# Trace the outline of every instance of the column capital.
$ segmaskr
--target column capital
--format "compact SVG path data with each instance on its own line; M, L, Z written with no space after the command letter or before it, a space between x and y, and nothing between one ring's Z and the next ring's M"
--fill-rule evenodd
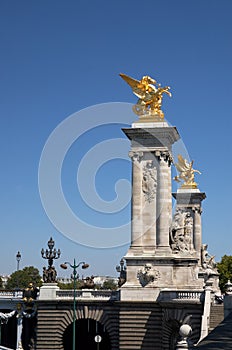
M158 150L154 152L156 157L161 161L161 160L165 162L168 162L168 166L169 164L170 166L173 161L173 158L169 150Z
M195 212L201 215L203 210L202 211L202 207L200 206L194 206L191 208L193 212Z
M128 156L129 154L129 156L133 162L139 162L141 161L143 156L143 152L141 151L129 151Z

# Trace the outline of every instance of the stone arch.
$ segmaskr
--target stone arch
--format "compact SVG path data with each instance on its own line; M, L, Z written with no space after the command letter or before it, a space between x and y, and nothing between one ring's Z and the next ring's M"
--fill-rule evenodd
M184 320L189 314L189 312L185 309L167 309L163 310L163 331L162 338L163 348L166 350L175 350L176 346L179 336L179 329Z
M102 324L105 328L109 335L112 345L112 349L117 349L118 340L117 331L117 327L115 327L115 324L109 316L112 312L112 310L110 314L107 310L103 310L102 308L95 306L83 305L85 306L79 306L76 312L75 316L77 321L83 319L91 319L96 321ZM56 333L58 347L62 350L63 348L63 335L66 329L73 321L73 310L62 310L62 321L57 326L57 331Z

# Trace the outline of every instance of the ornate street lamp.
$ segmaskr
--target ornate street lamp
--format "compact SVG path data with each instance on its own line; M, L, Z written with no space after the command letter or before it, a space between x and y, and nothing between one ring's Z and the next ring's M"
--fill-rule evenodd
M17 271L19 271L19 265L21 258L21 254L19 250L16 255L17 267Z
M66 269L67 269L67 263L73 270L73 275L72 273L74 284L74 288L73 307L73 345L72 349L75 350L75 329L76 313L75 315L76 307L76 279L80 276L78 275L77 274L77 268L81 265L82 265L81 268L83 269L87 269L89 266L90 265L84 262L79 262L77 265L74 257L74 261L72 265L70 262L66 262L60 265L61 268Z
M56 250L56 248L54 248L55 243L53 239L51 237L47 244L49 249L44 250L42 247L41 254L42 258L47 259L48 261L48 268L44 267L43 276L43 278L44 282L48 283L52 283L56 282L56 271L54 266L53 265L53 261L54 259L58 259L60 257L61 253L60 249Z
M58 252L54 247L55 243L53 239L51 237L47 244L49 249L49 251L47 248L45 252L43 248L42 247L41 254L43 258L48 260L48 263L49 267L52 267L53 263L53 259L58 259L60 257L61 253L60 249L58 249Z

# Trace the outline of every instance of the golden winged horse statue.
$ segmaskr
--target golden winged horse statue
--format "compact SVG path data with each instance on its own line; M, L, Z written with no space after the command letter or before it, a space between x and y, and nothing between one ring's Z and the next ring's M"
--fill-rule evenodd
M194 173L195 173L201 174L201 172L197 170L193 169L193 162L192 160L189 164L186 159L184 159L179 153L178 158L178 163L176 163L174 164L176 168L179 173L179 175L174 177L174 180L178 182L184 181L184 182L181 187L184 188L197 188L197 185L195 181L194 180Z
M171 98L170 88L169 86L161 87L161 85L157 83L154 79L148 76L143 76L140 81L121 73L120 75L123 80L127 82L127 84L131 87L133 92L139 99L136 105L133 106L133 110L137 115L141 116L145 116L147 115L157 117L162 120L164 118L164 114L161 109L163 94L164 93L168 94Z

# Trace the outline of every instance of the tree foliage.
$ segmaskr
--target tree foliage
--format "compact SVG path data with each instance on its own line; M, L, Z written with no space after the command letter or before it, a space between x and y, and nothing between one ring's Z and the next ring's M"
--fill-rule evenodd
M66 283L58 282L58 285L60 289L66 290L70 290L74 289L74 282L68 283ZM82 285L80 280L76 280L76 283L75 288L77 289L81 289L81 287Z
M226 291L225 290L225 285L230 279L232 282L232 256L224 255L219 263L217 263L217 267L219 274L219 285L222 292Z
M30 267L26 267L22 270L16 271L11 274L8 280L6 285L6 289L14 289L16 288L23 289L27 288L29 283L32 282L35 286L39 287L42 283L42 279L37 268L32 267L34 266L28 266Z
M0 277L0 289L4 288L3 287L3 282L1 276Z
M105 281L104 282L102 286L102 289L106 289L115 290L117 289L117 285L113 279L109 279Z

